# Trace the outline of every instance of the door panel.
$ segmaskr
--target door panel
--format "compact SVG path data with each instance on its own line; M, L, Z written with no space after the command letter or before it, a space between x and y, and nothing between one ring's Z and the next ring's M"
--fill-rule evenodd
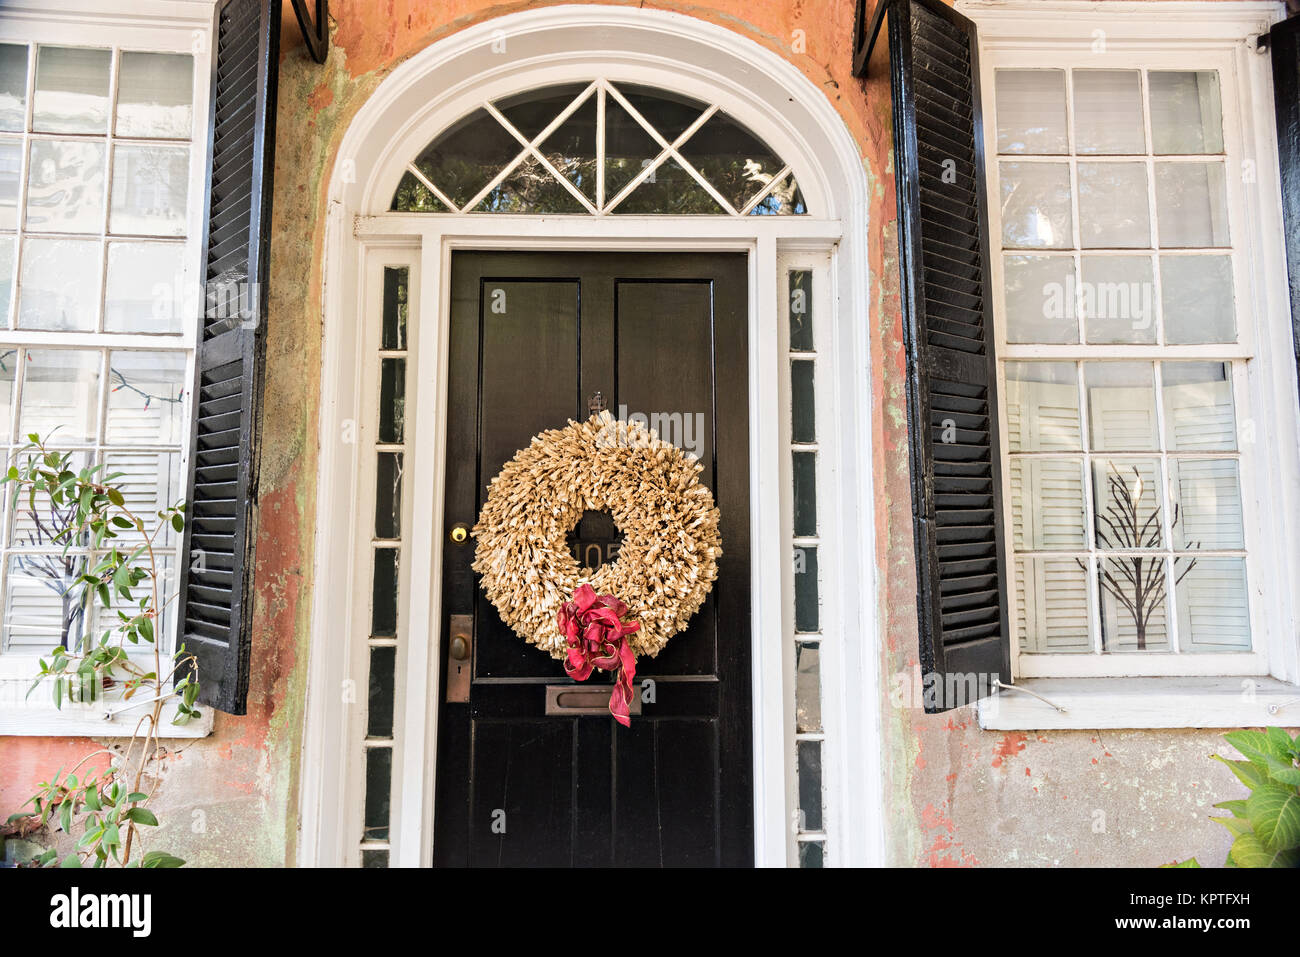
M674 637L657 659L639 659L637 681L653 678L629 730L607 716L545 716L545 685L568 683L561 663L516 636L482 595L471 567L474 543L447 544L443 564L444 612L475 616L470 702L445 704L445 677L440 690L434 860L442 865L744 865L752 862L748 556L748 457L745 256L736 254L455 253L452 266L446 525L474 524L492 478L536 433L587 417L588 397L600 390L610 411L678 414L666 439L698 443L705 481L719 503L724 554L713 591L686 631ZM618 535L607 515L590 512L571 536L573 548L610 557ZM439 652L446 662L449 637L445 620ZM588 683L609 683L609 676L597 673Z

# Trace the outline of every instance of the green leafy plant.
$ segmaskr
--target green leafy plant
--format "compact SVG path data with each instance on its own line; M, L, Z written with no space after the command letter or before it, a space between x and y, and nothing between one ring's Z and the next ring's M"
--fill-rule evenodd
M62 549L61 559L49 565L57 571L65 626L70 619L86 623L84 627L62 629L60 644L45 658L27 696L43 684L50 688L55 705L110 699L116 710L144 709L122 751L99 749L41 784L19 813L9 816L7 828L21 833L55 823L68 836L78 835L73 850L60 860L57 849L49 849L32 861L36 866L109 866L178 867L185 862L161 850L142 851L144 828L158 827L158 819L148 805L154 793L145 786L148 769L157 760L159 726L167 703L175 702L174 724L185 724L201 714L194 706L199 692L195 659L180 647L165 670L155 634L164 600L156 543L167 528L179 533L185 528L185 504L174 504L146 519L128 507L122 488L115 483L123 473L106 474L103 464L74 470L72 453L56 451L33 433L0 479L16 513L21 507L43 531L43 542ZM97 605L112 623L97 638L91 625ZM146 650L144 656L130 654L130 645Z
M1216 754L1214 758L1226 764L1250 792L1246 798L1224 801L1213 806L1229 812L1228 816L1210 818L1226 828L1234 837L1226 862L1227 867L1256 868L1300 868L1300 734L1293 738L1280 728L1271 727L1262 732L1242 730L1229 732L1223 736L1246 760L1231 760ZM1200 867L1195 858L1166 867Z

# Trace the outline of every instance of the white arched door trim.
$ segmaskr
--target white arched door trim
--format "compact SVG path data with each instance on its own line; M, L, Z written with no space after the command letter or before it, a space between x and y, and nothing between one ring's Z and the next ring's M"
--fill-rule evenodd
M788 633L789 494L784 490L780 387L778 258L821 257L824 325L819 345L819 473L823 623L822 684L824 788L832 864L879 864L883 854L879 662L868 319L867 185L858 148L823 93L786 60L730 30L679 14L620 7L561 5L489 19L433 44L393 70L357 114L340 144L329 186L323 269L324 332L315 580L300 794L299 864L336 865L349 860L359 769L351 758L353 729L365 689L344 693L354 669L352 624L366 584L355 557L364 519L357 510L365 470L373 467L360 443L343 439L365 415L361 331L367 311L366 258L378 249L407 249L418 269L411 314L414 373L408 372L407 418L421 429L408 467L425 503L412 506L413 547L407 547L405 655L399 654L393 802L393 865L420 865L431 860L440 580L446 277L454 248L742 249L750 253L750 358L751 472L755 861L762 866L792 862L790 811L794 806L793 658ZM596 76L669 88L718 105L761 137L793 167L810 215L729 217L519 216L386 212L403 168L442 128L491 97Z

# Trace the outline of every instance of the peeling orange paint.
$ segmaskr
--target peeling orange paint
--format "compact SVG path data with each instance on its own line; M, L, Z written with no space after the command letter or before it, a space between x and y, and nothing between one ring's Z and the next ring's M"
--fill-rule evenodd
M1004 759L1009 758L1023 751L1027 737L1024 733L1012 732L1005 735L1001 741L994 748L994 756L991 766L997 768L1002 766Z

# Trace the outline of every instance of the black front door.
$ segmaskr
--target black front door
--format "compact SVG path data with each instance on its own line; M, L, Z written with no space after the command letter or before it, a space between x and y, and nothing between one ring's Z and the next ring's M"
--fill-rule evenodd
M744 254L510 253L464 252L453 254L443 597L434 856L435 865L732 866L752 864L746 261ZM639 660L636 678L642 710L625 729L605 715L547 715L545 686L568 683L561 663L528 644L502 623L471 570L474 540L456 543L455 526L473 526L492 477L537 433L588 416L589 399L598 391L613 414L657 416L662 436L697 454L721 512L723 555L713 591L686 631L675 636L657 658ZM446 702L452 615L473 616L468 702ZM589 512L571 539L587 564L617 539L605 516Z

